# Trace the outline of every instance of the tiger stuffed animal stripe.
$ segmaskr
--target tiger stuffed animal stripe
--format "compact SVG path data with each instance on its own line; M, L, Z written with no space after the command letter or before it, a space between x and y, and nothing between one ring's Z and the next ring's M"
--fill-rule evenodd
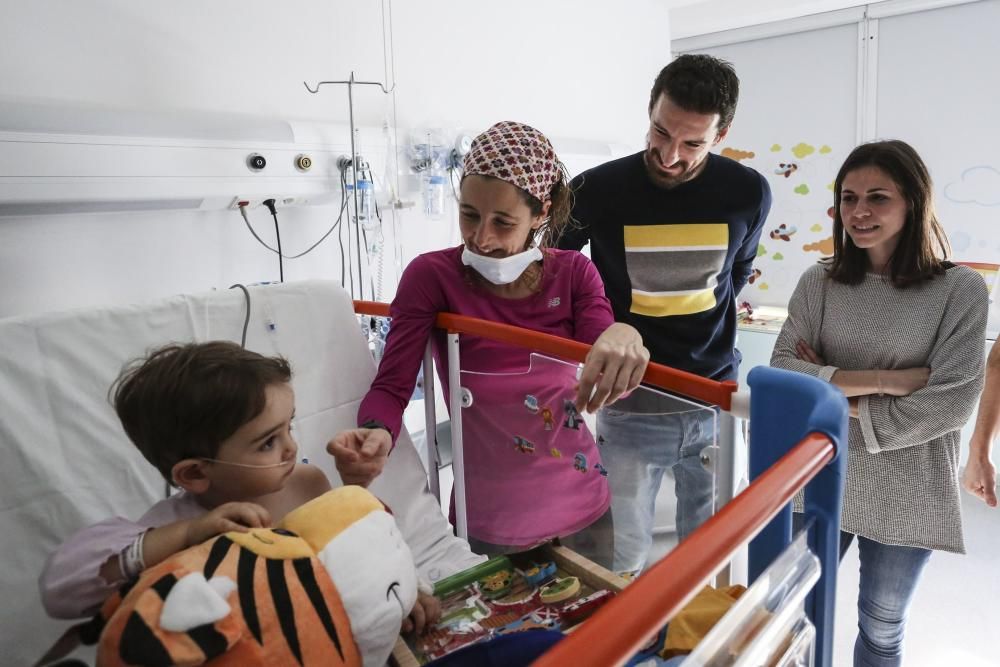
M233 541L248 534L230 533L186 552L193 561L204 560L204 567L199 570L180 567L172 559L150 569L124 596L116 596L106 603L101 616L111 619L102 631L99 666L134 665L162 666L203 664L224 655L225 661L210 664L351 665L362 664L351 636L350 624L335 586L316 557L271 558ZM239 601L223 619L179 632L163 629L161 618L172 595L179 593L178 584L193 575L200 584L223 576L234 582ZM290 533L282 535L274 531L255 529L248 533L255 539L278 540L299 539ZM113 614L119 605L133 608L129 614ZM254 641L239 641L247 631ZM261 623L261 618L276 619L275 623ZM183 591L175 604L185 604Z
M253 667L266 665L354 667L384 664L391 652L402 621L416 602L416 570L409 550L383 505L363 488L354 486L332 490L287 515L280 528L230 532L185 550L152 567L108 600L85 634L99 635L97 667L202 665Z

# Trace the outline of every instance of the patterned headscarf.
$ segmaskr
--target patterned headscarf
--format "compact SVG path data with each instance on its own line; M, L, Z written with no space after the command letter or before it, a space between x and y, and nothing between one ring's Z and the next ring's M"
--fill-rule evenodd
M543 203L550 199L552 187L563 177L561 165L549 140L539 131L527 125L512 121L504 121L496 124L475 138L464 161L464 175L484 175L499 178L527 192Z

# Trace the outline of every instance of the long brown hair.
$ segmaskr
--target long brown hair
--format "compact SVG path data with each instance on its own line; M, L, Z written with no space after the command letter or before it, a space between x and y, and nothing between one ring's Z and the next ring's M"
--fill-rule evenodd
M564 167L560 162L559 166L562 177L553 186L550 192L550 202L549 217L533 234L529 235L528 246L533 238L541 249L545 249L555 245L564 228L570 223L572 203L572 192L568 183L568 176ZM533 216L541 216L544 204L538 199L526 191L519 189L522 199L528 206Z
M846 232L840 211L843 181L849 173L864 167L873 167L882 171L895 183L907 204L906 218L895 250L889 261L888 270L889 279L895 287L904 288L944 273L944 261L951 249L936 214L933 201L933 186L927 167L914 149L908 144L898 139L861 144L851 152L838 172L834 184L833 256L822 260L829 265L829 273L833 280L846 284L860 284L869 270L869 260L866 251L857 247Z

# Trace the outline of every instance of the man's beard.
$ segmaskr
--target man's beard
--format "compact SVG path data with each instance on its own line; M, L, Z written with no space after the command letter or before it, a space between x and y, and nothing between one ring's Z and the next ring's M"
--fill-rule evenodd
M672 189L692 179L697 175L698 169L689 167L687 163L681 162L685 167L678 175L668 175L659 170L657 166L659 160L648 147L643 156L644 164L647 174L654 185L662 189Z

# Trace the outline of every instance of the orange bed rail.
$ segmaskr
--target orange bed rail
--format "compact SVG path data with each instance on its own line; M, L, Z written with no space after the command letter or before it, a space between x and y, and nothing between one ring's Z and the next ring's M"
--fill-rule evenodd
M517 346L574 361L583 362L592 346L583 343L544 333L529 331L519 327L451 313L439 313L436 323L438 327L452 333L467 334ZM733 381L718 382L687 372L654 363L649 363L643 381L659 388L719 406L728 412L732 406L732 395L737 389L737 383ZM389 305L379 302L354 300L355 313L380 317L389 317Z

